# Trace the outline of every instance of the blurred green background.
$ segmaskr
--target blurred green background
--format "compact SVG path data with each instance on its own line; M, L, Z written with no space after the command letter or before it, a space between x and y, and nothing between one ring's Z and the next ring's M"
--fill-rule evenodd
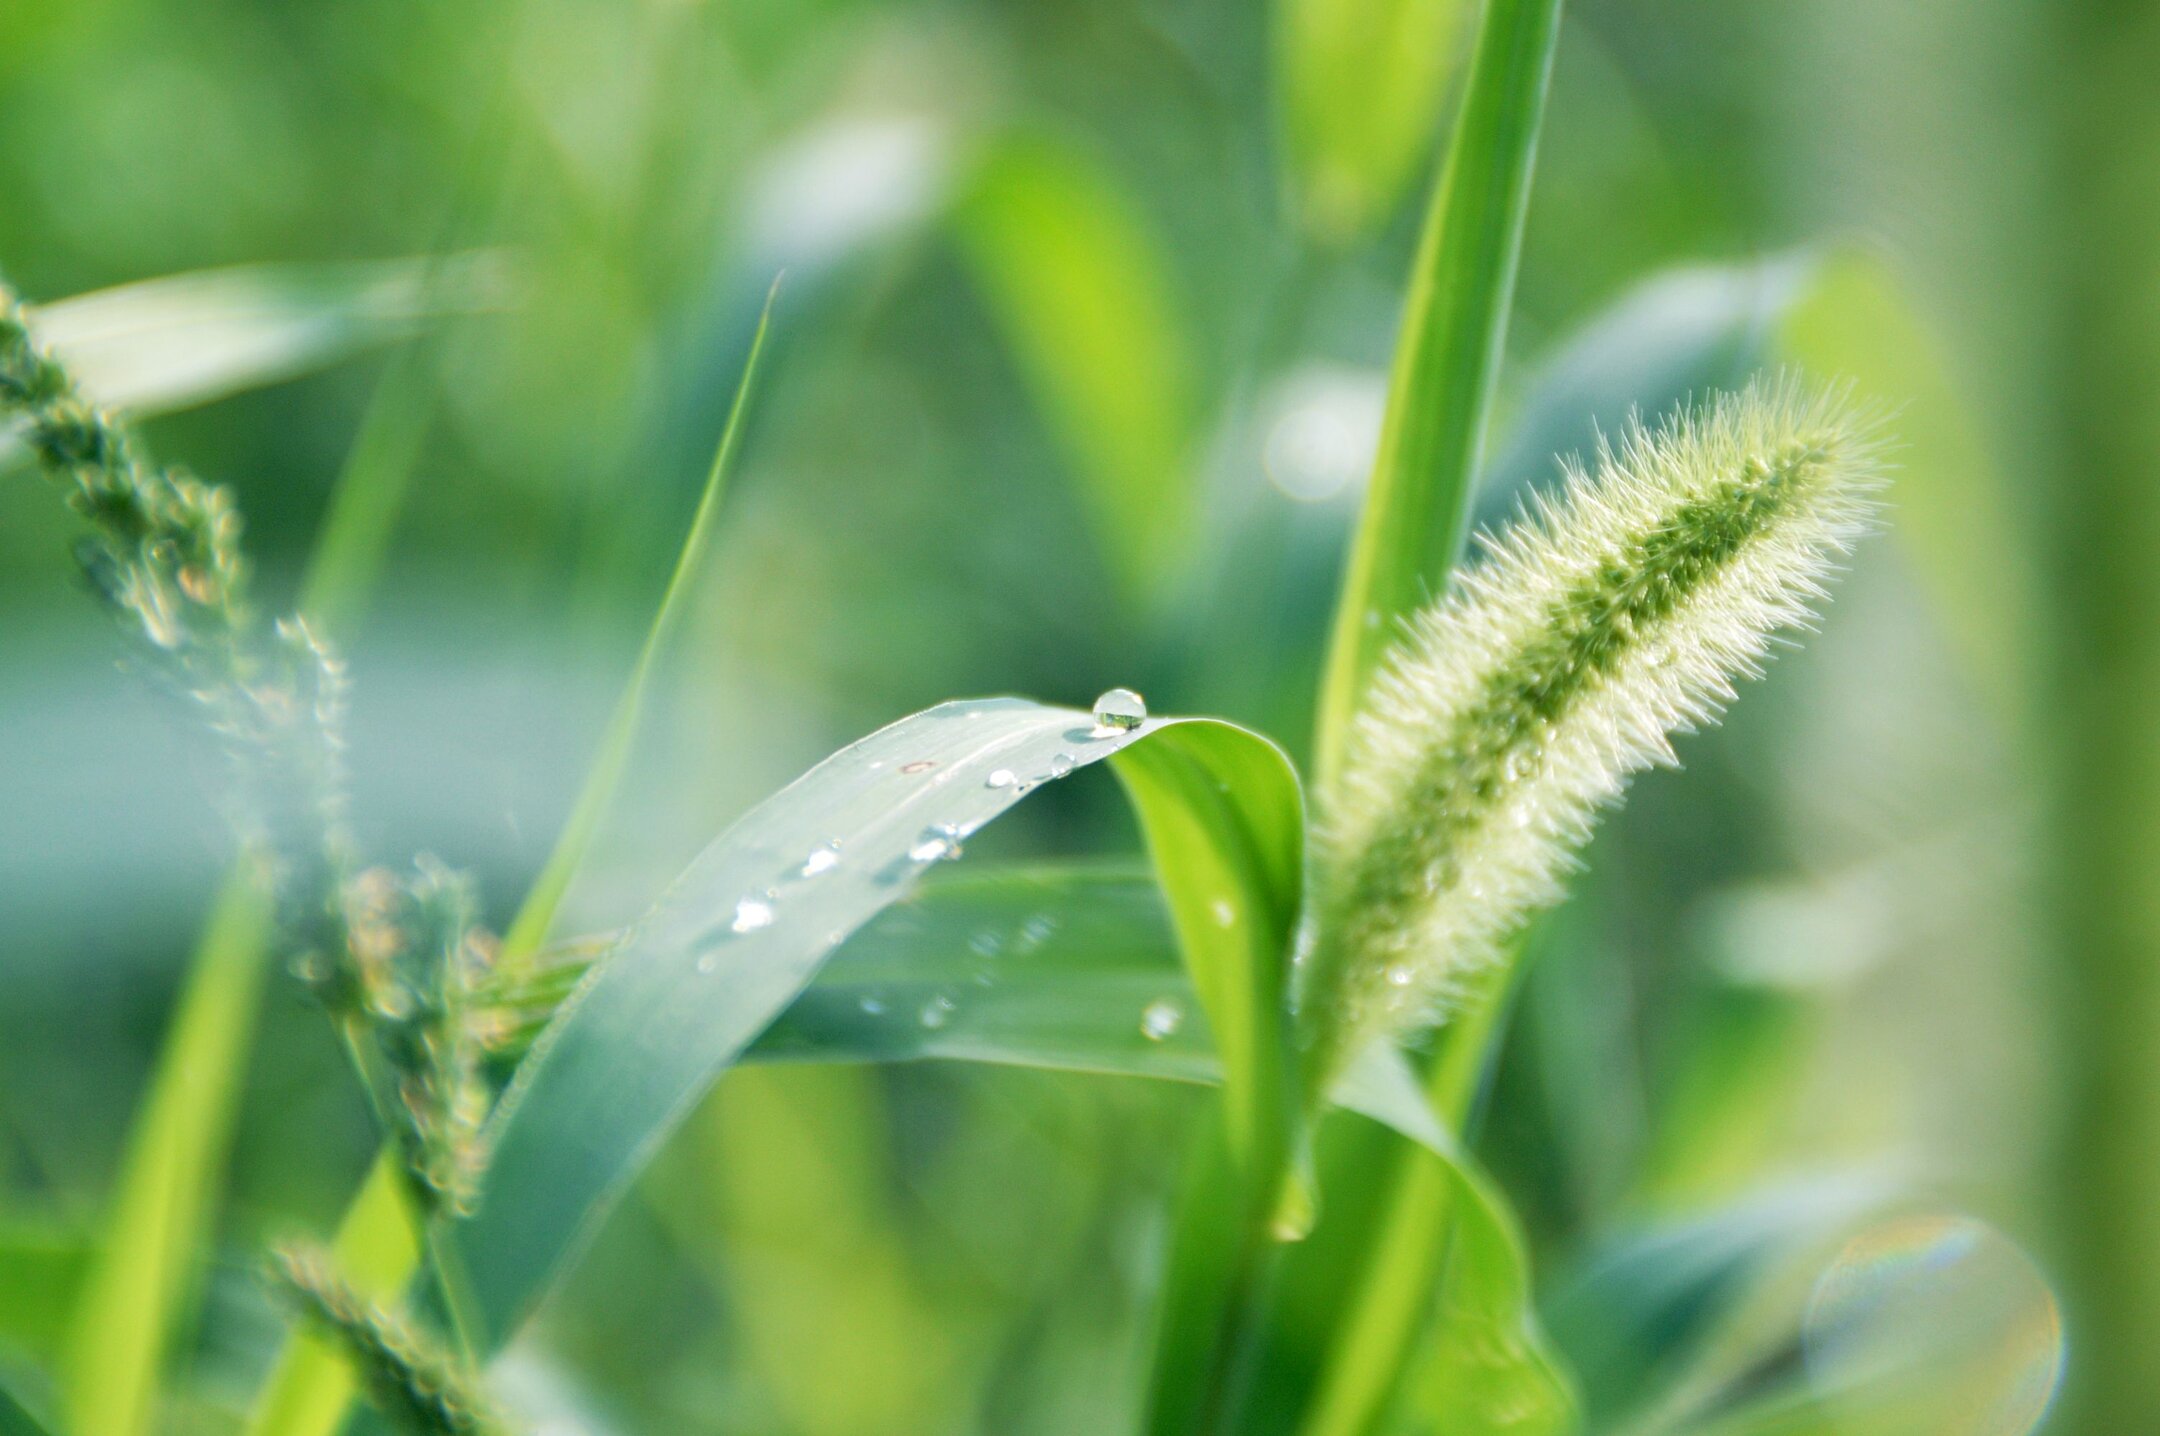
M1301 749L1340 555L1374 437L1404 276L1470 19L1459 1L553 0L448 7L397 0L21 0L0 10L0 267L33 302L242 263L290 377L148 420L155 451L238 491L267 606L288 603L332 485L371 414L411 444L411 480L366 618L350 626L359 825L372 851L431 850L482 873L498 924L546 854L665 580L769 283L784 269L767 372L725 522L621 806L571 899L581 929L626 921L729 819L831 749L949 695L1013 692L1074 703L1123 682L1164 711L1224 713ZM1563 29L1487 478L1489 515L1625 414L1783 362L1853 379L1897 438L1891 529L1859 554L1824 627L1609 823L1523 994L1480 1141L1533 1230L1542 1290L1603 1430L1693 1382L1766 1380L1609 1275L1653 1232L1774 1211L1789 1268L1819 1272L1863 1211L1908 1205L1973 1214L2032 1255L2061 1298L2069 1380L2050 1430L2132 1436L2160 1415L2160 346L2160 6L2092 0L1579 0ZM591 1431L774 1433L1105 1432L1135 1398L1161 1213L1195 1104L1189 1094L1105 1079L934 1066L741 1072L726 1079L502 1372L520 1405ZM0 1352L49 1357L227 847L206 763L163 704L114 673L115 643L72 572L65 508L19 463L0 486ZM268 1234L332 1224L373 1145L331 1037L287 986L272 988L165 1430L232 1430L278 1334L251 1256ZM1048 794L970 858L1133 849L1109 783ZM443 275L357 263L475 252Z

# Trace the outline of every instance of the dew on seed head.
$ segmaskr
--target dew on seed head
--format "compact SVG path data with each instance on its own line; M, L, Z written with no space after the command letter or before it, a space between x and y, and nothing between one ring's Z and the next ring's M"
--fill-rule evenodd
M745 897L738 901L730 925L730 930L738 934L751 932L771 925L775 918L775 910L770 902L758 897Z
M839 865L839 849L841 845L839 839L834 839L810 851L801 867L801 876L812 877L832 870Z
M991 772L985 779L985 786L992 789L1001 789L1012 787L1017 781L1016 774L1010 768L999 768Z
M1386 968L1383 975L1389 985L1398 988L1408 987L1413 980L1413 973L1409 965L1398 963Z
M1143 1009L1140 1020L1141 1033L1149 1040L1159 1042L1175 1034L1182 1024L1184 1014L1181 1007L1174 1001L1166 998L1153 1001Z
M1137 692L1124 688L1114 688L1099 695L1093 706L1095 726L1090 736L1102 737L1130 730L1140 725L1148 717L1145 701Z

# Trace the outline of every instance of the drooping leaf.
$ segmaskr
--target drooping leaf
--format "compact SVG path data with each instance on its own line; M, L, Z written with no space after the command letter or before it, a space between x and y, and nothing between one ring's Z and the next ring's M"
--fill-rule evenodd
M1385 219L1408 187L1437 132L1450 77L1459 58L1476 6L1464 0L1279 0L1274 9L1276 76L1289 162L1305 226L1324 242L1350 241Z
M1400 623L1440 592L1461 549L1506 330L1536 147L1559 22L1562 0L1488 0L1461 110L1425 220L1397 342L1381 443L1338 602L1319 705L1315 771L1323 799L1336 781L1350 724Z
M1033 788L1172 725L1157 719L1129 729L1098 727L1087 713L1003 699L949 703L902 720L836 754L743 818L711 845L572 998L521 1068L490 1127L495 1160L483 1204L455 1233L464 1317L476 1340L488 1345L506 1338L702 1091L788 1006L847 935L907 891L916 877Z
M1069 143L1033 136L1008 138L989 153L953 216L965 253L1051 428L1068 452L1112 569L1135 599L1154 596L1188 526L1193 497L1185 466L1192 403L1189 347L1173 298L1177 288L1168 261L1126 189L1098 160Z

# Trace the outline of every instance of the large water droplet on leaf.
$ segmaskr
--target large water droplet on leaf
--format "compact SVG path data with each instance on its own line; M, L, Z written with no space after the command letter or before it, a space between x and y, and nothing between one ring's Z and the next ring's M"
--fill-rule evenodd
M1124 688L1113 688L1100 695L1092 706L1095 723L1094 736L1102 736L1130 730L1140 725L1148 716L1145 701L1137 692Z

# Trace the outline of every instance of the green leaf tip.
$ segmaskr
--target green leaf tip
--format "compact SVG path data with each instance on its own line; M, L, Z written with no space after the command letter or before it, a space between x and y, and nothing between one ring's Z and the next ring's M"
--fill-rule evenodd
M1443 600L1416 617L1384 666L1352 733L1346 768L1321 822L1316 936L1306 975L1306 1005L1329 1010L1313 1027L1319 1081L1375 1036L1395 1035L1444 1015L1465 977L1496 960L1502 943L1530 913L1557 900L1574 854L1635 771L1676 761L1667 735L1713 721L1734 695L1733 680L1758 674L1776 631L1807 624L1835 561L1869 526L1882 467L1872 427L1843 398L1784 378L1687 408L1652 430L1633 422L1616 445L1600 441L1594 476L1570 461L1560 497L1535 499L1513 527L1482 539L1484 557Z
M309 1244L287 1244L274 1251L268 1273L274 1289L309 1323L345 1355L366 1394L392 1428L406 1436L498 1436L505 1430L452 1356L420 1328L362 1295L338 1270L330 1254Z

